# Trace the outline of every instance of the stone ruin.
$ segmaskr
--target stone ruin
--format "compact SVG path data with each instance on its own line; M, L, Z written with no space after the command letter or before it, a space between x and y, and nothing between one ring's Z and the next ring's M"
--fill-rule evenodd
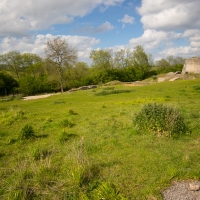
M184 66L182 70L182 74L192 73L193 74L200 74L200 58L196 57L192 57L192 58L186 60L184 64Z

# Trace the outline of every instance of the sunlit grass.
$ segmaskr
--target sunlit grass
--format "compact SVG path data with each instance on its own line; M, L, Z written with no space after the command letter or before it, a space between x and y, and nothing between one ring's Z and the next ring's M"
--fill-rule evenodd
M199 179L200 159L200 112L199 103L200 93L197 87L200 83L199 79L188 81L166 82L138 87L130 87L121 85L109 86L92 90L56 95L43 99L25 101L18 99L0 102L0 172L1 176L0 189L0 199L93 199L97 198L122 199L161 199L160 191L169 185L172 180L181 179ZM137 131L133 123L133 119L146 103L161 103L178 109L184 117L186 123L191 130L191 134L175 139L167 137L158 137L154 134ZM27 123L33 128L35 137L27 140L19 140L19 133ZM103 91L110 91L109 95L99 96L94 95ZM134 92L129 92L112 93L112 91L123 91L121 90Z

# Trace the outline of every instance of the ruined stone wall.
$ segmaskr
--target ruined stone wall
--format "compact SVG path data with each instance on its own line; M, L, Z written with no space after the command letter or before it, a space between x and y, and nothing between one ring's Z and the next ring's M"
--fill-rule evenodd
M182 74L188 73L199 74L200 74L200 58L194 57L193 58L187 59L184 64L183 71L182 69Z

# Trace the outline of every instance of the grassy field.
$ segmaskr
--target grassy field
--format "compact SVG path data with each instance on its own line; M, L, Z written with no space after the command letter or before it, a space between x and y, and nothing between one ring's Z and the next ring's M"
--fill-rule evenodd
M120 85L101 87L91 90L60 94L43 99L25 101L18 99L0 101L0 173L1 177L0 186L0 199L35 199L62 200L67 199L88 200L107 199L111 200L118 199L154 200L162 198L161 191L170 185L171 181L176 180L200 179L200 79L194 80L181 80L174 82L166 82L138 87L131 87ZM140 132L134 127L133 118L145 104L154 102L173 107L179 110L184 117L191 133L176 139L166 137L159 137L152 133ZM33 128L33 137L26 139L19 139L25 125Z

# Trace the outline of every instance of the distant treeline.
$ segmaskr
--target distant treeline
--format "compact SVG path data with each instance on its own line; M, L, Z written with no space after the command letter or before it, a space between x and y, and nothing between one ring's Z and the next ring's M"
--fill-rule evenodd
M129 82L146 79L147 78L162 73L166 73L172 71L181 71L184 63L185 59L181 57L168 56L166 59L162 59L154 63L151 55L146 54L142 46L137 46L132 50L124 50L122 49L116 52L109 50L92 50L89 57L93 60L91 66L83 62L67 62L71 57L68 56L62 57L68 50L60 52L57 54L49 54L44 58L42 58L38 55L31 53L21 53L17 51L11 51L0 56L0 96L15 94L32 95L60 91L62 82L62 86L65 91L74 88L85 85L98 84L116 80L124 82ZM65 60L61 59L65 58Z

